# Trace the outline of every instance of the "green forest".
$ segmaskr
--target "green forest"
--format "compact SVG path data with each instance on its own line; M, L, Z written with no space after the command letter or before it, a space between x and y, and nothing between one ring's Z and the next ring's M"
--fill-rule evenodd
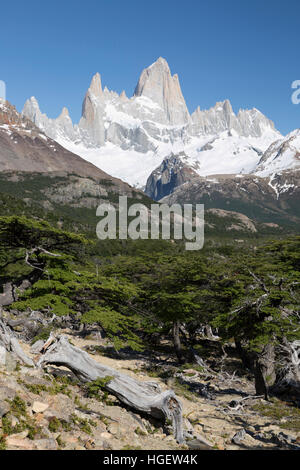
M17 299L5 308L10 312L40 311L47 318L67 318L70 325L88 330L93 327L107 337L116 351L128 348L139 353L146 350L150 353L160 348L168 348L179 365L197 363L208 355L200 335L203 329L218 338L220 345L230 344L246 370L252 375L257 395L269 396L285 380L291 386L293 365L287 353L290 344L300 339L299 311L300 299L300 237L295 235L275 240L248 240L242 246L233 240L221 243L215 240L208 240L203 250L196 252L185 251L183 242L153 241L100 241L88 235L65 231L44 220L22 216L1 216L0 221L0 244L1 284L12 283L16 286ZM29 281L30 287L17 292L24 280ZM49 330L40 328L35 337L43 337Z

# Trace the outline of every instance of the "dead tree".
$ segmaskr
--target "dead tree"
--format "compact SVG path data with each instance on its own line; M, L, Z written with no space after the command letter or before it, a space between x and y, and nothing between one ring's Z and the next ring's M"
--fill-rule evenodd
M19 343L17 339L13 334L11 330L8 325L6 325L4 321L0 317L0 345L4 347L7 352L12 352L15 357L23 363L28 366L34 367L35 365L31 358L26 355Z
M266 344L261 353L257 357L254 364L255 386L257 395L264 395L266 400L270 399L269 398L269 389L274 383L276 378L275 367L275 349L273 344Z
M65 336L60 336L49 346L39 360L37 366L44 367L48 364L68 367L82 382L89 382L104 378L111 377L113 378L105 384L105 389L118 398L121 402L138 411L149 415L157 419L163 420L167 420L172 422L174 434L178 443L184 443L182 412L182 405L172 390L162 391L156 382L140 382L111 368L98 363L85 352L78 348L71 345Z
M279 347L279 350L281 354L281 358L279 362L279 369L276 382L273 388L276 393L284 393L293 391L298 394L300 393L300 341L288 342L285 338L283 342Z

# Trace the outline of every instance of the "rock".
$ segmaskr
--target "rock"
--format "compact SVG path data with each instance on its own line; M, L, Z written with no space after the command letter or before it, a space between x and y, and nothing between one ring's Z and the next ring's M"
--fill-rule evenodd
M8 403L5 401L8 399L10 400L14 398L16 394L16 390L10 387L6 386L1 383L0 386L0 399L1 407L4 403ZM12 386L14 385L13 383ZM7 380L6 381L7 383Z
M16 438L12 436L8 436L6 439L6 444L8 448L13 447L20 448L26 450L32 450L36 449L35 443L31 440L24 438L26 439L20 438Z
M197 435L195 438L187 441L188 448L191 450L210 450L212 449L212 445L202 437L201 437Z
M189 122L189 113L187 109L186 104L181 91L179 80L177 75L172 76L170 70L169 66L165 59L160 57L156 62L142 72L134 93L135 97L147 97L164 110L169 123L172 125L178 125Z
M100 435L101 438L104 439L108 439L108 440L112 438L112 434L111 434L108 432L102 432Z
M18 426L16 425L20 423L19 422L18 418L17 418L14 416L12 416L11 419L11 423L12 427Z
M38 401L35 401L32 406L32 409L33 413L42 413L46 411L49 407L49 405Z
M1 418L7 414L10 410L10 407L8 403L3 401L3 403L1 400L0 405L0 418Z
M44 345L44 341L43 340L39 340L35 342L32 346L30 352L34 354L36 354L40 352L41 352L42 349Z
M15 370L16 368L17 362L14 357L13 357L11 353L6 353L6 363L5 365L8 372L11 372Z
M49 424L47 419L45 417L43 413L31 413L35 415L34 416L35 421L38 425L42 425L47 426Z
M168 442L174 442L175 444L176 441L174 437L175 436L170 435L166 437L165 441Z
M245 429L242 429L239 431L233 436L232 441L235 444L239 445L246 437L246 433Z
M198 175L190 165L184 161L188 158L183 151L179 153L175 154L171 153L169 156L165 157L161 164L157 168L152 171L147 180L145 192L148 196L157 201L173 192L176 188L198 176ZM196 375L197 371L190 369L186 369L182 373Z
M121 427L119 423L111 423L107 428L108 432L114 436L120 437L124 436L128 433L128 429L126 429L123 427Z
M25 430L19 433L13 434L12 434L9 436L13 439L24 439L28 436L29 432L28 430Z
M58 449L58 445L56 440L52 438L48 438L50 439L39 439L35 441L34 440L37 449L40 450L56 450Z
M0 366L5 366L6 362L6 349L2 346L0 346Z
M193 369L186 369L182 371L184 374L191 374L195 375L199 373L195 370Z
M84 446L85 448L85 449L89 450L93 450L95 447L95 441L94 441L90 439L86 441Z

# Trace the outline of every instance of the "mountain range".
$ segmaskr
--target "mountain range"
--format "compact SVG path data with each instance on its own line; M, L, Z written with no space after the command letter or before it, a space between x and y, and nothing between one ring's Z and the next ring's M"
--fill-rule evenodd
M63 108L61 115L56 119L51 119L41 112L37 101L33 96L25 103L23 114L36 124L47 135L69 150L79 155L113 176L121 178L132 185L144 188L149 176L162 162L165 157L183 152L188 156L190 166L201 176L216 174L248 174L257 170L262 156L272 143L279 141L284 137L275 128L273 122L256 109L242 110L235 114L229 101L219 102L209 110L201 110L199 106L191 115L188 111L177 75L172 75L166 59L160 58L142 72L132 97L128 98L124 91L120 94L102 87L101 76L97 73L93 78L83 100L82 116L78 124L73 124L67 109Z
M63 172L94 180L109 182L117 191L141 197L142 189L149 198L170 203L179 202L204 202L209 208L239 212L265 223L300 223L299 202L300 148L300 129L284 136L276 129L273 122L256 109L241 110L235 115L229 100L219 102L209 110L201 110L199 106L192 114L187 108L177 75L172 75L166 59L160 58L142 72L132 97L103 88L100 73L95 73L83 101L81 118L78 124L73 123L66 106L57 119L51 119L41 112L38 101L33 97L26 101L21 115L9 104L0 104L0 171Z

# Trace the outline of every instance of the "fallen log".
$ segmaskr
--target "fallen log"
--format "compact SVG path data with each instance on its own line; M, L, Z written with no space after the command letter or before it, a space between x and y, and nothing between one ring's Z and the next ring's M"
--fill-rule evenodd
M4 322L0 317L0 343L8 352L12 352L18 359L26 365L31 367L35 367L35 365L31 358L24 352L17 339L13 334L11 330L8 325L4 323Z
M172 390L162 392L158 384L154 382L140 382L107 366L102 365L90 357L88 353L70 344L66 337L60 336L49 347L40 358L37 365L40 367L44 367L48 364L68 367L82 382L92 382L100 378L112 377L111 381L105 384L105 389L118 398L121 402L138 411L149 415L157 419L164 420L169 420L172 424L175 437L178 443L184 443L182 412L182 405Z

